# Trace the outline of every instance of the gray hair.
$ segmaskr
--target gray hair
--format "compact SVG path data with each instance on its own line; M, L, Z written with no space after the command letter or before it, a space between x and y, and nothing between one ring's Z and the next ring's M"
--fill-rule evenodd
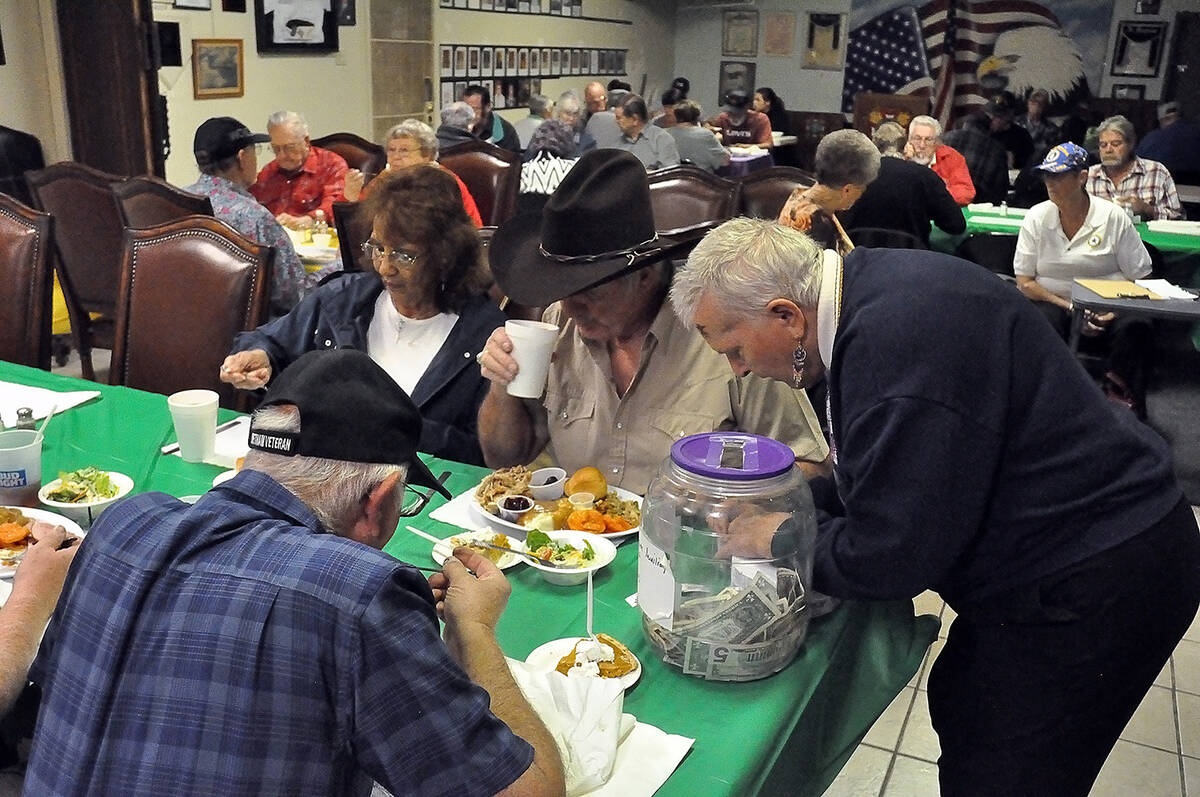
M801 307L812 308L817 306L821 282L822 264L822 249L807 235L769 220L741 217L725 222L707 234L691 253L684 266L676 272L669 297L677 315L686 326L693 324L698 303L705 294L721 297L723 309L739 317L751 318L761 314L769 302L777 298L789 299Z
M418 119L406 119L389 130L385 138L385 148L387 142L399 138L410 138L419 143L422 155L431 159L436 159L439 151L439 145L434 130Z
M1132 145L1136 143L1136 133L1133 125L1124 115L1116 115L1107 118L1100 123L1097 128L1097 136L1105 132L1111 131L1120 134L1128 144Z
M528 108L531 115L542 116L552 107L552 102L549 97L541 94L533 94L529 97L528 104Z
M940 122L936 119L927 115L918 115L909 122L908 130L911 131L914 126L918 125L930 127L933 131L934 138L940 139L943 132L943 128Z
M401 501L408 468L400 465L361 463L305 456L287 456L251 449L246 457L244 467L267 473L311 509L326 530L340 536L347 536L349 521L356 513L363 498L395 472L402 475L396 494L397 504ZM254 412L253 422L256 429L286 432L300 432L301 423L298 411L292 406L261 407Z
M897 123L889 121L881 124L877 127L872 135L872 140L882 155L900 154L907 138L907 134L903 127Z
M294 133L302 137L309 137L309 128L307 123L303 116L293 111L284 110L280 110L271 114L267 121L267 129L281 126L289 129Z
M865 134L853 129L846 129L832 132L823 137L819 143L815 155L815 174L817 181L828 187L838 189L846 185L866 185L873 181L878 174L881 156L878 149Z
M475 113L471 106L465 102L460 100L449 104L442 109L440 113L441 123L449 127L467 130L473 125L475 118Z

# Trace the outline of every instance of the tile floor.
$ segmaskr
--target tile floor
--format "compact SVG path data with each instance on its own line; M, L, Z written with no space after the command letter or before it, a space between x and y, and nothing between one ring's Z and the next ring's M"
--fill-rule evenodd
M1119 739L1091 792L1091 797L1200 797L1200 613ZM939 639L931 646L917 675L875 723L835 781L828 787L824 797L934 797L938 794L937 763L940 747L929 720L926 689L929 668L939 651L955 613L934 593L928 592L913 600L917 613L940 615L943 624ZM1200 507L1194 508L1200 520Z

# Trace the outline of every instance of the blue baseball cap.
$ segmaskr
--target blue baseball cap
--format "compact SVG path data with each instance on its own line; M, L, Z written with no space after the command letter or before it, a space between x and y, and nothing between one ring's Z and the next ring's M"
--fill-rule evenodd
M1056 174L1084 169L1088 164L1088 154L1086 150L1076 144L1068 142L1054 147L1048 152L1042 163L1034 168L1050 173Z

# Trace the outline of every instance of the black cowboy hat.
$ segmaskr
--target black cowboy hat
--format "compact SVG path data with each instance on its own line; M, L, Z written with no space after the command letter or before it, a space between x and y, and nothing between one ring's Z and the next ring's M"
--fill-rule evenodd
M713 225L709 223L674 231L669 237L656 233L645 167L635 156L618 149L596 149L583 155L548 200L541 214L527 214L513 218L497 230L488 249L493 276L503 291L516 302L541 307L677 254L696 243Z

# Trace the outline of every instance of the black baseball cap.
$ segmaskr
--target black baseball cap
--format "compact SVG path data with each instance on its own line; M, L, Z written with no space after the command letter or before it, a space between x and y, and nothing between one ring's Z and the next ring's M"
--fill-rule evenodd
M304 354L281 372L271 385L261 406L294 405L299 412L301 430L297 432L259 429L251 418L249 448L285 456L301 455L361 463L408 465L407 483L433 488L449 500L452 496L435 478L416 453L422 430L422 420L418 409L406 392L362 350L317 350Z
M749 94L745 91L741 90L732 90L727 93L725 101L725 107L734 110L740 110L748 107L750 100Z
M269 135L252 133L245 125L231 117L215 117L207 120L198 127L194 139L194 152L198 165L205 166L233 156L245 147L257 143L269 142Z

